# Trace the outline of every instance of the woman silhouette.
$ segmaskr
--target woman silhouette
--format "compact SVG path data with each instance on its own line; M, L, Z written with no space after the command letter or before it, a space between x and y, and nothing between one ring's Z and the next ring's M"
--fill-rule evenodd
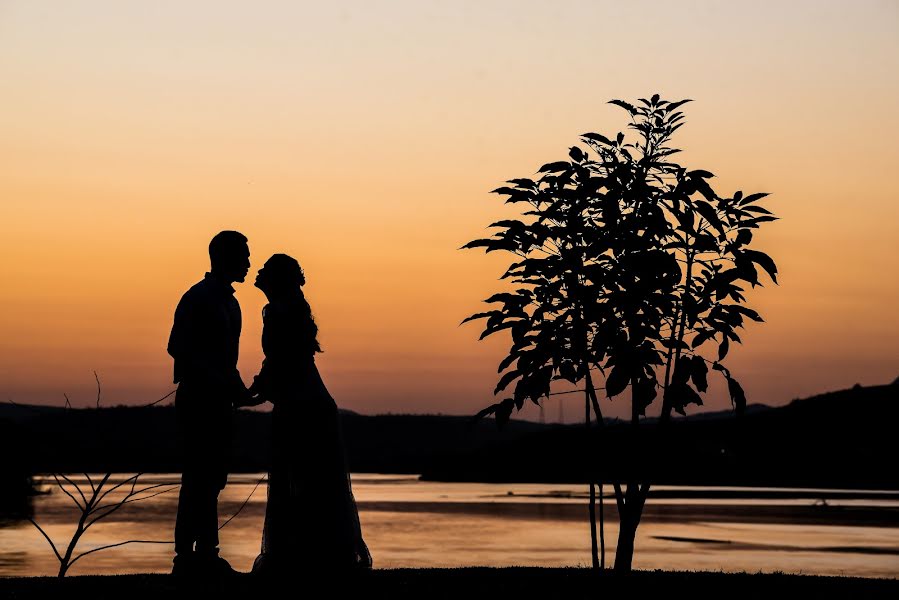
M250 389L258 403L269 401L273 404L272 457L261 551L253 566L253 573L276 574L310 569L317 572L371 567L371 556L362 537L358 514L345 461L336 404L326 388L314 362L314 354L321 351L317 338L317 327L302 290L306 280L298 262L290 256L275 253L260 270L254 284L266 295L268 302L263 311L262 345L265 357L262 368Z

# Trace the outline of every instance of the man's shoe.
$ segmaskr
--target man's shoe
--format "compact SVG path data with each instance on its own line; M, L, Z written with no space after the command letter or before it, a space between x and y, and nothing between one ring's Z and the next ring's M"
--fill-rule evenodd
M227 577L239 574L225 559L214 553L209 555L202 555L198 556L198 561L199 565L198 569L204 576L217 577Z
M213 559L211 569L214 575L225 577L237 575L238 573L225 559L219 556L217 556Z
M173 560L173 567L171 573L173 576L180 577L187 577L196 576L198 569L197 570L198 565L196 557L193 552L187 553L177 554Z

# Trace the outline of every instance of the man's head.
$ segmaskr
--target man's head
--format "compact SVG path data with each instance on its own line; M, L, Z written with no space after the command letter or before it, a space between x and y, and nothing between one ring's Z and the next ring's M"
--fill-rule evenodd
M250 268L248 241L244 235L236 231L222 231L213 237L209 245L209 252L211 264L211 272L227 282L243 282Z

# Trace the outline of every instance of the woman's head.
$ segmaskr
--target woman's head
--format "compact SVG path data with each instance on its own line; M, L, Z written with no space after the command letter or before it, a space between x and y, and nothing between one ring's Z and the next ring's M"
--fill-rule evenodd
M259 271L255 281L255 286L267 294L287 293L297 291L305 284L304 274L297 260L285 254L273 254Z
M255 286L265 293L270 302L285 302L299 310L297 314L303 335L299 342L307 343L312 352L321 352L321 348L317 340L318 328L312 315L311 308L306 300L301 288L305 283L304 274L298 262L293 258L284 254L276 254L269 258L257 274Z

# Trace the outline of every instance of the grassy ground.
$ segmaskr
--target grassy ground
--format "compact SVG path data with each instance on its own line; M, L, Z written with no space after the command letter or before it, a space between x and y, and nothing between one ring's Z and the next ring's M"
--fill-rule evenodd
M269 584L246 574L224 581L208 581L189 584L165 575L136 575L71 577L61 581L54 578L0 578L0 598L113 598L117 600L197 598L237 598L253 600L270 595L276 598L351 598L357 600L372 598L472 599L479 598L508 598L571 599L624 594L629 598L710 598L731 600L737 598L813 598L818 597L899 598L899 580L867 579L765 574L744 574L665 572L638 572L623 577L612 574L596 575L585 569L555 569L517 568L495 569L477 568L473 569L422 569L380 570L353 576L310 577L301 575L289 582L272 583L273 589L265 589Z

